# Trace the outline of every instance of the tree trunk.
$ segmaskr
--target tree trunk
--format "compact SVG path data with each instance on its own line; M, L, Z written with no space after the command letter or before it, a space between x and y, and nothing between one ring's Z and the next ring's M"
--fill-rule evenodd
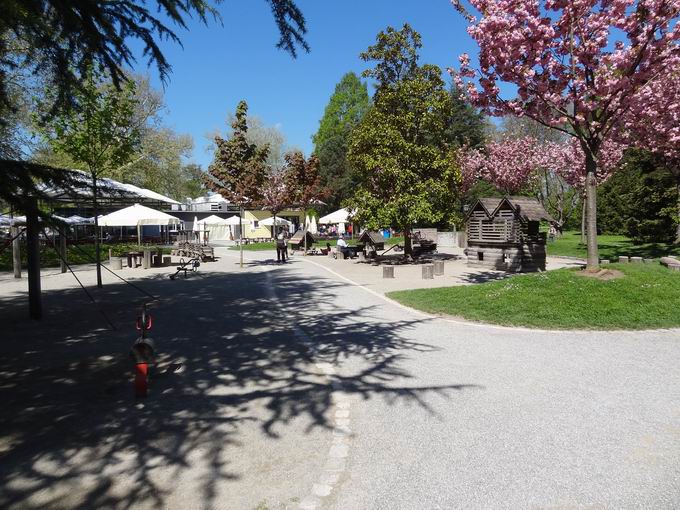
M61 273L65 273L67 270L67 245L66 236L67 228L62 226L59 230L59 234L60 238L59 242L60 262L60 269Z
M276 224L276 213L273 213L273 225L272 229L273 235L274 240L276 241L277 237Z
M589 150L586 154L586 204L587 202L586 217L587 253L587 262L586 269L591 270L595 270L599 269L599 258L597 236L597 193L596 170L596 162Z
M243 226L242 220L243 212L243 207L239 207L239 230L240 244L239 242L240 250L240 268L243 268L243 230L242 226Z
M307 231L308 225L306 225L306 209L303 208L304 217L303 222L304 245L304 251L303 256L306 256L307 248Z
M676 240L675 238L674 244L680 244L680 180L678 180L676 184L676 188L678 193L677 204L677 213L678 217L677 220L678 222L676 228Z
M17 227L11 227L10 232L13 239L12 242L13 266L14 274L14 278L21 278L21 254L19 228Z
M412 248L411 235L411 231L410 227L406 227L403 229L404 239L404 253L405 257L412 257Z
M586 200L585 193L582 197L582 207L581 230L581 244L585 244L586 242L585 227L586 229Z
M96 172L92 172L93 194L94 225L95 237L95 251L96 271L97 287L102 289L101 264L101 250L99 238L98 212L97 191L97 179Z

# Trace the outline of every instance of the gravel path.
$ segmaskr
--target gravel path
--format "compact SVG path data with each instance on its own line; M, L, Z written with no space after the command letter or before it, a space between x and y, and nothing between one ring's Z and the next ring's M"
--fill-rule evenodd
M0 420L0 508L36 508L299 508L678 508L680 502L680 342L677 332L535 332L446 321L403 309L303 259L281 266L267 262L270 253L251 253L245 271L235 265L237 253L220 249L221 261L201 266L202 275L174 282L152 272L122 272L162 298L156 305L157 335L163 371L143 406L131 399L125 352L131 342L130 316L143 298L112 282L94 296L120 331L109 332L86 299L62 274L44 280L47 307L53 312L41 326L21 321L21 284L2 278L0 319L6 324L1 345L0 398L6 408ZM88 316L74 327L74 303ZM92 270L81 273L87 285Z

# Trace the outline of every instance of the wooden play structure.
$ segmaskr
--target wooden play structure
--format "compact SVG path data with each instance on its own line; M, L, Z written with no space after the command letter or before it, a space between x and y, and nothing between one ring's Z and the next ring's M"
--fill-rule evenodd
M546 262L546 234L539 231L540 221L554 221L537 200L529 197L506 197L500 198L481 198L471 207L466 216L468 265L485 267L512 272L532 272L545 270Z

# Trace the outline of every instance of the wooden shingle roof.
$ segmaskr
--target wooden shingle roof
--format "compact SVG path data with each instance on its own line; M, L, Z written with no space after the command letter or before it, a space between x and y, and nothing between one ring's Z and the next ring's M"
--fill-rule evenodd
M380 244L385 242L384 238L379 232L373 231L364 231L359 238L359 242L369 242L375 244Z
M519 217L527 221L554 221L552 217L545 210L539 201L535 198L518 196L508 196L501 198L480 198L470 209L468 215L480 204L485 210L489 218L493 218L503 203L507 203L517 213Z

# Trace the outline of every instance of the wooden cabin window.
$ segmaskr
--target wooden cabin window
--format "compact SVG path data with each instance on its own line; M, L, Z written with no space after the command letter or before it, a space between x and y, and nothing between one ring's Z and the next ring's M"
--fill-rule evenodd
M539 222L537 221L529 221L528 223L527 232L528 236L534 237L539 235Z

